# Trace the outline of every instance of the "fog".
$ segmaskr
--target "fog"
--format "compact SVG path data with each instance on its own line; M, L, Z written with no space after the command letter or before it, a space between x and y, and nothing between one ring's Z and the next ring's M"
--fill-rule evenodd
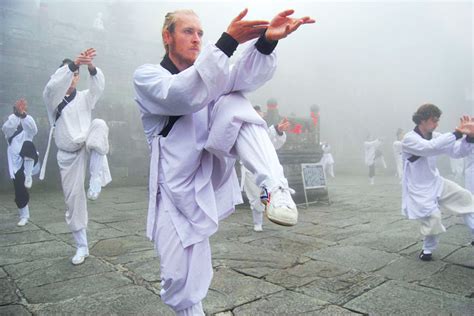
M278 67L273 79L259 90L248 95L253 104L265 107L267 99L274 98L278 100L280 114L284 116L309 117L309 106L316 104L320 109L321 139L331 142L336 161L350 163L354 160L363 161L362 143L368 134L386 139L386 155L391 155L391 147L397 128L412 129L411 115L419 105L428 102L438 105L443 111L439 131L452 131L462 113L474 115L473 19L474 7L472 1L339 1L115 1L111 0L97 1L22 1L4 0L2 6L15 11L32 11L47 7L48 18L73 24L80 28L91 28L98 13L102 14L104 32L109 39L116 36L110 32L121 32L136 41L121 43L128 64L122 65L118 59L112 63L96 38L79 39L98 48L97 66L103 66L107 81L104 99L111 90L110 85L126 85L122 98L135 111L131 81L133 69L144 63L159 63L164 53L161 41L161 27L166 12L189 7L200 16L204 30L204 42L214 43L236 15L245 7L250 10L246 19L271 19L277 12L293 7L296 17L308 15L317 20L315 24L305 25L287 38L280 41L277 47ZM6 104L11 109L12 102L21 96L1 88L2 118L6 115ZM65 44L63 53L59 47L54 60L59 60L64 56L80 52ZM114 76L115 67L126 68L130 76ZM136 43L141 41L148 44L146 54ZM57 67L58 61L48 67L50 73ZM41 88L32 93L37 98L41 93ZM48 78L35 79L45 84ZM2 34L9 33L8 29L2 27ZM107 120L107 111L100 115ZM134 117L137 126L142 124ZM17 67L24 67L20 62Z

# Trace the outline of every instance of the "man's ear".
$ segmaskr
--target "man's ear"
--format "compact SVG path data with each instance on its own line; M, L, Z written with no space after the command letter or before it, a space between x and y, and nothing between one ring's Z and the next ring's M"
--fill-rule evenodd
M170 30L165 30L162 34L163 41L165 45L169 45L169 44L171 40L171 35L169 31Z

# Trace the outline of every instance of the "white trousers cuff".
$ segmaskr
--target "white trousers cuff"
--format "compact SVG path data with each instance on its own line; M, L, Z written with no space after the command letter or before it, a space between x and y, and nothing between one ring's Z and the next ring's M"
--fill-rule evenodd
M84 228L77 231L72 232L74 239L76 243L77 248L88 248L86 229Z
M20 209L19 210L20 219L24 218L29 219L30 216L29 211L29 207L27 204L26 206Z
M424 253L428 254L433 252L436 249L439 242L439 235L428 235L427 237L426 235L423 241L423 249Z
M177 316L205 316L202 305L202 301L198 303L185 309L178 311L175 312Z

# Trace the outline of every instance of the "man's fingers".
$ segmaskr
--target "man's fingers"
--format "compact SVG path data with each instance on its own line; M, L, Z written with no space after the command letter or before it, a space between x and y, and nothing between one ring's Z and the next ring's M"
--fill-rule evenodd
M240 24L241 25L245 27L268 27L269 23L268 21L264 20L253 20L251 21L241 21Z
M286 17L294 13L294 10L292 9L287 9L289 10L285 10L279 13L278 16L285 17Z
M239 21L241 21L246 15L248 11L248 9L246 8L236 16L232 21L232 23Z

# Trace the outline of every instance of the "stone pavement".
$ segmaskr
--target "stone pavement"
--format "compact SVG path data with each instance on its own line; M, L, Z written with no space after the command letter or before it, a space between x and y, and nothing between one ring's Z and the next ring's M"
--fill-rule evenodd
M347 315L362 314L385 315L391 314L418 315L474 315L474 247L469 245L470 237L467 229L458 217L447 215L444 221L448 229L432 262L423 262L416 258L422 244L416 223L403 219L400 213L400 188L395 178L379 177L375 186L369 186L365 177L343 177L329 181L330 205L319 203L307 209L300 208L299 224L294 227L280 227L265 220L263 233L253 232L251 212L242 207L220 224L219 232L211 239L215 272L211 288L203 303L207 315ZM99 200L89 204L89 238L91 255L82 266L72 266L70 259L74 253L73 241L64 221L62 192L45 192L35 183L30 204L32 219L24 228L17 227L17 210L12 200L13 192L0 193L0 315L110 314L117 315L174 315L160 300L159 260L154 257L153 246L144 236L147 203L145 187L105 188Z

